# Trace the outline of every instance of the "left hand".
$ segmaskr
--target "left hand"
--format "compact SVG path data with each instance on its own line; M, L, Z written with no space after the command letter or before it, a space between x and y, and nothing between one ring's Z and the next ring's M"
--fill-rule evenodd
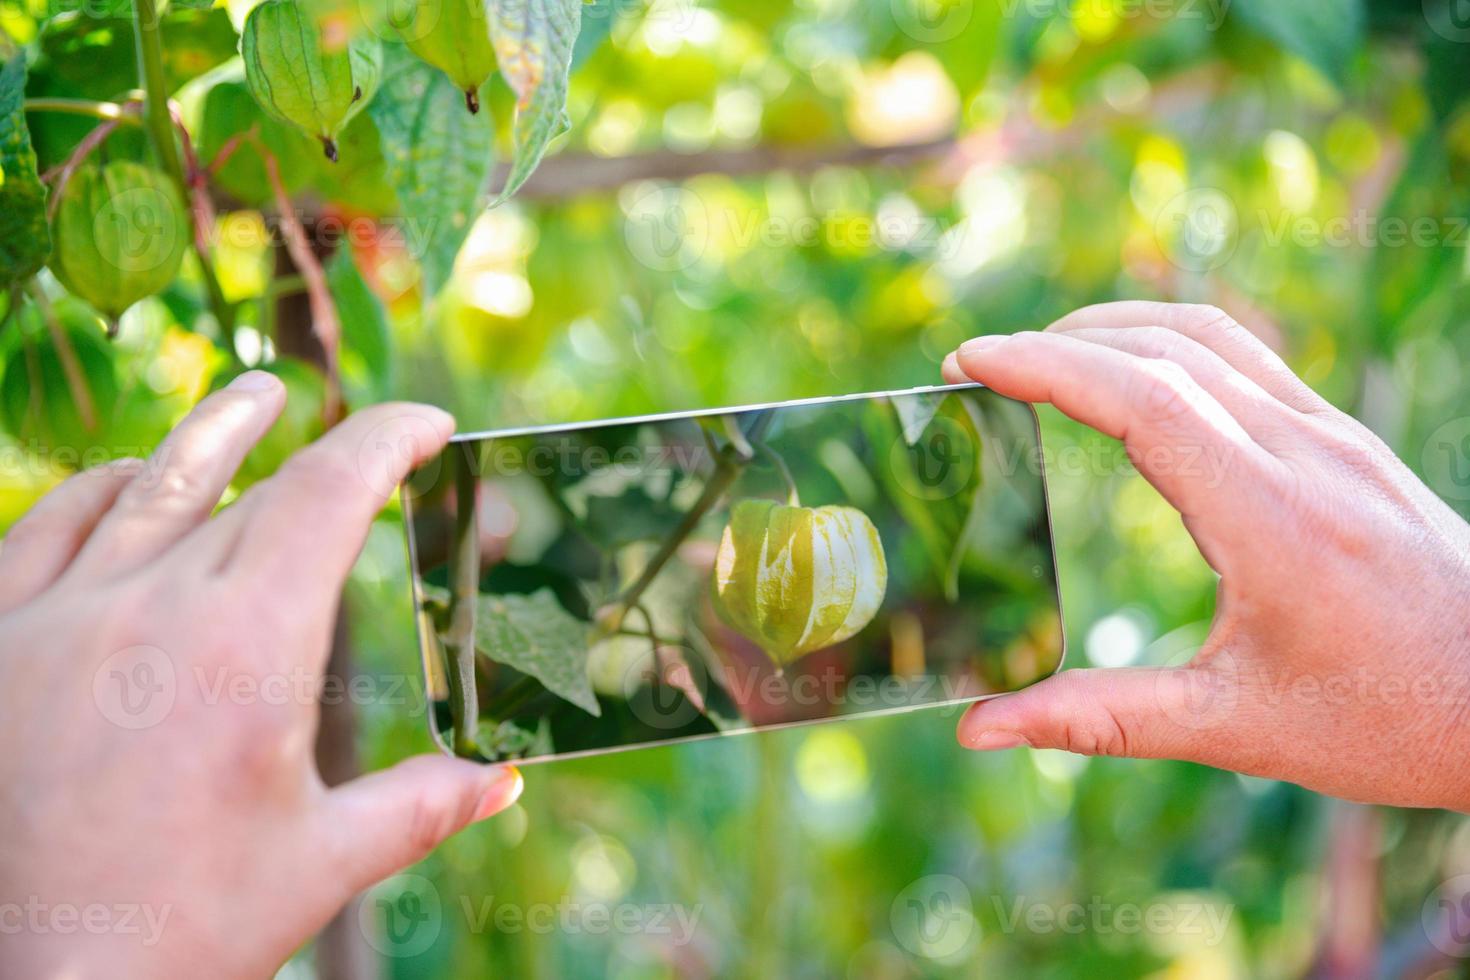
M0 945L0 974L37 977L268 976L358 891L421 857L454 831L511 805L521 789L517 772L440 756L419 757L329 790L313 761L320 689L342 587L375 514L410 468L441 450L454 426L448 414L427 406L388 403L354 414L215 517L210 515L241 461L282 410L286 392L268 373L250 372L205 400L170 434L149 462L123 461L73 476L41 501L4 539L0 552Z

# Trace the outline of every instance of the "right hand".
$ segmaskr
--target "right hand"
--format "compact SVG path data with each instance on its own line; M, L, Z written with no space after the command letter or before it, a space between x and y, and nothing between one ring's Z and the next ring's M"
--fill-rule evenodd
M1214 623L1204 648L1185 666L1068 670L1021 692L973 706L959 724L959 739L971 748L1049 747L1093 755L1181 759L1292 782L1347 799L1396 805L1470 809L1470 526L1438 498L1369 430L1313 393L1258 339L1218 309L1125 301L1082 309L1040 332L977 338L946 358L943 374L952 382L976 380L1007 396L1043 403L1122 441L1138 470L1175 507L1220 581Z

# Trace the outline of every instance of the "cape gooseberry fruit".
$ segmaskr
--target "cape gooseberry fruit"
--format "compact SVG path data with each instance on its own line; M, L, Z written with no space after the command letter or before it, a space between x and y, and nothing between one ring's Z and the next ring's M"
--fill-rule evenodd
M871 520L860 509L844 506L803 507L783 505L770 500L752 499L736 502L718 548L713 586L713 605L723 620L762 648L779 667L790 663L807 653L846 640L867 625L879 609L887 587L887 566L881 541Z
M471 113L479 112L478 90L496 69L496 59L490 40L484 5L480 0L410 0L411 10L404 17L404 25L400 31L411 51L428 64L440 70L464 93L466 105Z
M179 272L189 233L184 205L174 185L161 172L137 162L113 161L101 166L87 165L77 170L67 182L58 201L53 226L54 252L50 268L67 289L105 315L112 324L134 303L167 287Z
M305 0L265 0L250 11L241 34L241 51L248 89L263 108L320 140L328 160L337 161L336 135L371 99L379 81L382 65L382 43L370 33L361 32L344 43L329 44Z

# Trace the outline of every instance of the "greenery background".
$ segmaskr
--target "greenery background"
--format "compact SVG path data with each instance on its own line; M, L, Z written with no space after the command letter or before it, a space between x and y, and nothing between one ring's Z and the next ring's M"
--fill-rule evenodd
M1217 303L1263 336L1318 390L1366 420L1464 514L1466 493L1444 435L1470 414L1465 229L1470 182L1470 38L1449 1L1281 0L802 0L630 0L589 6L569 101L572 130L516 199L477 219L445 294L426 308L416 266L388 236L369 235L327 262L344 323L343 382L349 405L399 395L445 404L466 428L582 419L932 383L942 354L968 335L1033 328L1082 303L1134 296ZM349 915L333 942L376 942L384 975L875 977L1151 975L1160 977L1452 975L1421 925L1421 909L1438 884L1470 866L1470 824L1450 815L1350 807L1289 787L1177 763L1079 759L1049 752L971 755L953 742L954 712L941 711L527 768L525 797L511 812L462 835L368 902L365 919L426 881L441 904L428 945L390 942ZM58 449L143 448L221 378L292 349L283 331L300 301L258 167L239 160L216 176L219 279L241 316L232 351L202 303L197 264L166 292L129 310L110 345L92 314L42 280L83 358L99 417L88 426L58 368L37 388L18 363L49 350L46 326L29 306L0 330L6 463L0 470L0 528L9 524L72 464ZM1210 616L1215 582L1178 521L1108 444L1047 410L1043 418L1072 665L1166 661L1197 643ZM27 95L114 99L136 84L128 22L102 16L119 3L67 10L8 0L0 24L32 57ZM257 116L228 74L203 76L233 54L239 9L190 7L166 16L168 72L205 159ZM417 673L401 530L391 512L376 527L345 600L357 669L385 680ZM398 215L373 139L344 139L343 164L329 172L287 134L265 134L288 167L294 204L315 232ZM478 927L461 902L522 908L561 901L642 909L674 902L701 914L692 943L651 932ZM1233 912L1222 942L1185 930L1007 928L1014 902L1209 905ZM357 707L362 763L375 768L429 747L421 710L386 696ZM322 379L311 367L286 361L292 412L241 480L259 477L320 426ZM34 112L28 118L43 170L57 164L95 121ZM505 145L511 95L498 79L483 94ZM928 945L906 923L915 886L931 916ZM137 133L123 127L107 143L117 158L143 153ZM1392 236L1382 216L1430 223L1415 242ZM1349 234L1318 242L1310 232L1345 216ZM311 972L310 948L286 972Z

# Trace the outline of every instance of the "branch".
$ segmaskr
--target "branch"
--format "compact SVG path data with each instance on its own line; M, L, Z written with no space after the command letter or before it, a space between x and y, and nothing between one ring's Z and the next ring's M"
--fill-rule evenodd
M589 192L614 189L637 180L657 179L675 181L710 173L732 176L757 175L779 170L802 174L833 165L870 166L906 166L952 153L957 144L952 137L924 142L885 147L848 144L815 148L770 145L698 154L661 152L611 158L585 154L564 154L546 159L516 195L525 199L559 199ZM508 166L499 165L493 183L503 182Z
M1137 115L1100 106L1081 122L1061 131L1037 122L1021 109L1014 112L1000 126L964 135L890 146L868 146L849 143L816 147L763 146L688 154L665 151L611 158L585 153L566 153L546 158L518 193L518 197L533 199L559 199L586 193L612 190L638 180L678 181L706 174L752 176L777 171L807 173L830 166L881 166L908 167L931 161L937 163L940 182L956 182L974 164L1013 163L1046 158L1076 148L1120 119ZM1217 97L1223 76L1217 67L1192 69L1156 83L1148 114L1152 119L1188 119ZM497 166L495 181L502 181L508 166ZM1017 97L1016 105L1025 105L1029 100Z
M144 88L143 123L151 143L164 171L174 183L181 197L190 204L193 245L197 256L210 307L229 349L230 357L237 357L233 342L235 321L233 309L225 298L210 257L205 238L210 229L202 223L212 218L212 208L199 206L198 198L204 194L202 176L198 176L190 140L181 123L177 124L193 174L187 170L175 139L176 117L169 103L163 64L159 17L155 0L134 0L134 21L139 72Z
M117 126L117 122L110 120L101 123L90 131L77 145L65 161L42 176L44 182L56 181L46 207L48 220L54 219L63 191L76 170L87 157L99 147Z
M753 458L749 442L758 442L773 419L773 410L767 409L757 415L749 430L742 438L743 445L732 438L716 457L714 469L699 498L660 546L639 577L616 601L597 614L598 628L606 635L619 631L629 611L637 607L643 594L665 565L707 512L715 506L726 491ZM727 416L737 433L739 421Z
M326 382L326 394L322 411L329 425L341 415L342 399L339 369L341 330L340 318L330 291L323 268L297 215L281 177L277 160L261 140L252 133L247 138L261 158L274 196L286 248L304 283L311 312L313 331L322 347Z
M75 351L43 292L38 287L32 286L31 295L40 311L57 353L69 389L84 427L89 433L95 432L98 422L97 410Z
M456 510L450 569L450 591L446 643L450 659L448 674L455 754L467 758L477 758L478 697L475 672L476 644L476 615L481 566L480 537L477 515L478 503L478 467L473 464L474 444L461 444L461 452L452 461L455 468Z
M87 116L101 120L122 123L133 126L143 125L141 115L142 103L131 99L120 103L79 99L46 97L24 99L23 108L25 112L48 112Z

